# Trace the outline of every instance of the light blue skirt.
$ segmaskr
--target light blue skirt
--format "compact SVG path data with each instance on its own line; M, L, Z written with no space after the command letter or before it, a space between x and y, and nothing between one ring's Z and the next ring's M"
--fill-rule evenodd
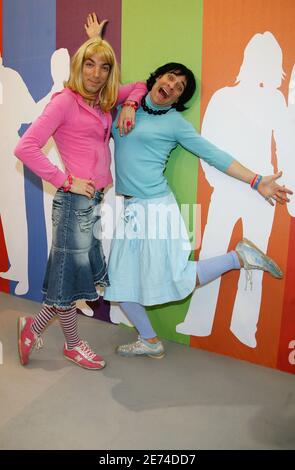
M124 200L124 211L119 220L112 243L108 269L108 274L110 286L105 288L104 299L112 301L125 301L136 302L146 306L166 303L183 299L189 295L194 289L196 284L196 262L188 260L191 250L188 234L173 193L157 198L151 199L129 198Z

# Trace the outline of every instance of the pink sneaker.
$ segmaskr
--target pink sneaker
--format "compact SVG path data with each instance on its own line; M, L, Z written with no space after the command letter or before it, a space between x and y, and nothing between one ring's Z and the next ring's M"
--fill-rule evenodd
M64 356L69 360L84 368L88 369L92 369L96 370L104 368L106 364L104 360L101 356L95 354L91 349L87 342L81 340L77 346L72 349L67 349L67 345L65 342L64 349Z
M33 348L40 349L43 345L43 341L41 337L31 331L31 326L34 320L34 317L18 317L18 345L19 355L20 361L22 365L27 365L29 361L29 356Z

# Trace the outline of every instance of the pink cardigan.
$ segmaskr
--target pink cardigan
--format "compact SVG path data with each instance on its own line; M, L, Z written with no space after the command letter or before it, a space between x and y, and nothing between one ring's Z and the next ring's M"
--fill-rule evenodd
M107 129L106 136L101 118L95 110L85 103L81 95L66 88L60 92L53 95L51 100L42 113L23 135L15 149L15 155L38 176L51 183L58 188L62 186L66 180L68 174L81 178L94 180L96 189L105 187L112 182L110 167L111 158L109 143L112 122L111 113L106 113ZM120 87L117 104L124 102L127 98L139 102L141 98L146 92L146 86L144 82L138 82ZM51 136L54 138L65 168L65 173L53 165L43 152L42 148Z

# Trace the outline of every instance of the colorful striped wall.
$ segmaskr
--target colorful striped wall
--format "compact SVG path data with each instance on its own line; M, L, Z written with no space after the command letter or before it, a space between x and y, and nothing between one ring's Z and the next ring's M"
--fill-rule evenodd
M40 292L48 251L47 245L45 188L38 178L15 162L11 181L7 179L13 161L12 152L18 138L39 112L42 104L55 85L50 62L56 50L62 50L66 60L86 38L83 26L87 13L94 11L102 18L109 18L104 37L113 45L120 62L123 82L144 79L159 65L171 61L183 62L193 70L198 79L199 93L184 116L202 133L216 143L237 151L238 156L258 172L260 168L283 169L286 183L291 184L295 167L288 155L292 150L293 141L283 125L286 115L294 127L295 80L293 76L295 36L294 30L295 2L291 0L149 0L0 0L0 48L2 59L0 82L4 82L2 107L7 116L0 118L1 149L0 196L0 274L0 290L41 302ZM177 148L170 157L166 174L179 203L190 204L191 214L195 215L199 203L201 218L193 228L195 233L202 228L203 244L192 252L192 260L209 253L210 257L233 248L242 236L253 238L281 265L285 273L283 281L276 281L267 275L254 277L253 290L244 292L244 281L237 272L225 274L220 282L178 303L148 309L150 317L160 336L195 347L294 373L295 369L295 289L295 225L293 208L277 207L271 214L245 185L232 186L217 173L212 174L184 149ZM100 299L92 309L97 318L113 320L109 304ZM280 61L280 53L285 77L280 84L270 83L275 72L274 56ZM243 79L236 81L245 55L253 58ZM255 35L266 32L272 33L265 40ZM254 80L261 68L261 83ZM9 110L14 102L17 110L11 114ZM280 111L273 113L278 101ZM4 275L10 268L12 276Z

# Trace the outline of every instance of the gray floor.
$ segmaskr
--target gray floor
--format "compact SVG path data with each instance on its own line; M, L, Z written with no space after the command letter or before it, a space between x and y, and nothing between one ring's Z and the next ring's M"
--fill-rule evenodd
M27 315L38 311L39 305L33 302L0 293L0 338L3 348L3 363L0 367L0 449L142 449L146 450L155 449L295 449L295 376L170 342L165 342L167 356L161 360L142 358L120 358L113 352L116 345L134 338L134 331L79 315L79 325L83 338L87 339L96 351L104 355L108 365L103 371L87 371L65 360L61 352L63 339L58 323L54 322L45 334L45 347L39 352L34 352L27 368L19 364L16 343L16 319L20 313Z

